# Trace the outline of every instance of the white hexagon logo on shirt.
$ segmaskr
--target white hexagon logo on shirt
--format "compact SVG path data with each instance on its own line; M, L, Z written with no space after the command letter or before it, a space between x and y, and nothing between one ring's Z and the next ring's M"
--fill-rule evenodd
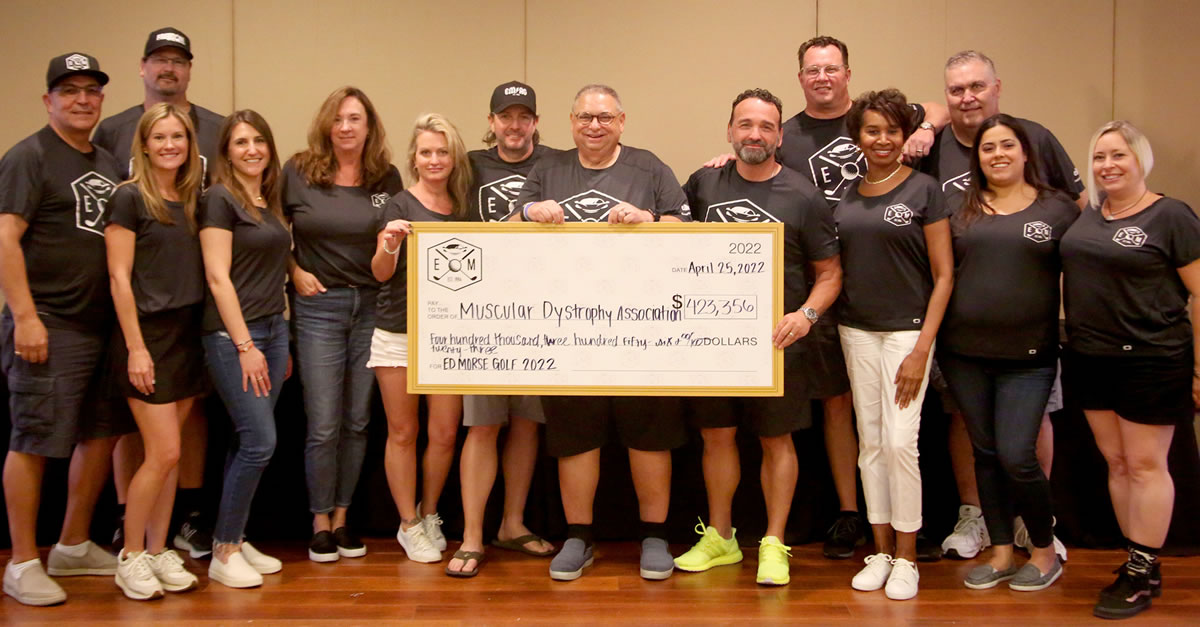
M971 187L971 172L968 171L947 180L942 184L942 192L960 191L964 191Z
M103 236L104 220L106 206L116 185L104 176L93 171L89 171L72 182L71 186L76 200L76 224L77 228Z
M1116 232L1113 237L1113 241L1122 246L1128 248L1137 248L1143 246L1147 238L1147 234L1143 230L1135 226L1130 227L1123 227Z
M89 59L85 56L80 54L73 54L65 58L65 65L68 70L77 71L90 69Z
M1025 238L1038 243L1043 243L1052 240L1052 227L1047 223L1040 221L1033 221L1025 224L1023 234Z
M570 197L559 203L568 215L568 221L573 217L575 222L600 222L607 221L609 210L622 201L611 196L593 189Z
M502 220L510 214L515 207L515 203L524 186L525 176L514 174L490 182L481 186L478 193L478 208L481 221L497 221Z
M885 221L896 226L907 226L911 224L913 216L912 210L902 203L899 203L888 206L885 210L883 216Z
M747 223L780 222L780 220L748 199L738 200L715 204L709 206L706 218L706 222Z
M454 238L430 247L427 252L427 279L431 282L442 286L453 291L459 290L482 281L482 249L475 245L456 238Z
M390 194L386 193L376 193L371 196L371 199L373 207L378 208L383 207L391 198Z
M809 159L810 171L814 185L821 190L827 201L836 201L840 200L848 184L860 177L864 167L862 163L864 158L858 147L850 138L842 136L835 139L812 155Z

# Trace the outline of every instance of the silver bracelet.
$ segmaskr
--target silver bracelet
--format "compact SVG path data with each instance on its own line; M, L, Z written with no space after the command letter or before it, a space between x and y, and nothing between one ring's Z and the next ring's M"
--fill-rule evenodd
M399 251L402 246L398 245L395 250L390 250L386 247L386 243L383 243L382 246L384 252L390 255L396 255Z

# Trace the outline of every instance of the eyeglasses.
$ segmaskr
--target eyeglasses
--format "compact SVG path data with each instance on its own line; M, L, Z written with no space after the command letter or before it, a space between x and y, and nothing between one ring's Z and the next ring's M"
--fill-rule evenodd
M94 98L99 97L102 93L102 87L98 85L94 85L85 87L81 87L74 85L61 85L51 90L56 92L61 96L68 99L76 98L80 93L84 93L89 98Z
M583 113L573 114L574 118L580 126L590 126L593 120L597 122L602 126L609 126L620 114L615 115L605 112L598 114L592 114L584 111Z
M808 66L801 68L801 73L806 77L811 78L815 78L823 73L831 77L837 77L848 67L844 65L831 65L822 66Z
M946 88L947 93L954 97L962 97L968 89L972 94L977 95L983 92L989 88L992 84L981 81L971 82L968 86L956 85L950 86Z
M159 67L167 66L176 67L186 67L190 66L191 61L180 57L173 57L151 56L146 59L151 65Z

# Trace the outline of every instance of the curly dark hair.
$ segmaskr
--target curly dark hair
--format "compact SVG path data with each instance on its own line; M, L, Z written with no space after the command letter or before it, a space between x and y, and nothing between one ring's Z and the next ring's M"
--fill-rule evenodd
M1055 194L1056 190L1047 185L1041 178L1039 157L1025 129L1018 120L1006 114L1001 113L988 118L981 124L974 137L970 161L970 185L963 195L961 208L954 213L951 225L955 233L961 233L991 209L986 197L991 185L982 171L979 147L983 136L986 131L1001 125L1011 130L1020 144L1026 159L1023 172L1023 181L1037 190L1038 198L1044 198Z
M865 112L869 110L879 113L890 122L900 127L905 141L910 136L915 127L914 110L909 104L904 94L895 88L889 88L879 91L868 91L856 98L846 116L846 127L851 139L857 142L859 137Z
M753 98L757 99L773 104L779 112L781 124L783 119L782 101L766 89L758 88L754 88L745 90L734 99L732 103L729 123L732 124L734 117L734 111L739 103L745 100Z

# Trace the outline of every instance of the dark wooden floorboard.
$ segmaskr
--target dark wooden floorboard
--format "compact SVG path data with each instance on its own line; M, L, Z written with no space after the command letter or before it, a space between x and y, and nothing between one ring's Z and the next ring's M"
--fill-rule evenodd
M201 589L150 603L126 600L109 577L59 578L70 598L66 604L50 608L29 608L6 597L0 603L0 623L71 623L91 625L133 625L326 624L379 626L410 623L440 625L519 624L670 624L1015 625L1068 625L1101 623L1090 615L1098 590L1112 580L1111 570L1122 558L1118 552L1072 549L1065 576L1050 589L1036 593L1016 593L1004 587L976 592L962 587L961 579L976 562L950 561L920 565L921 591L915 601L891 602L881 592L853 592L848 582L861 565L861 559L836 562L822 559L818 544L793 549L791 585L774 589L755 585L756 554L749 549L742 564L695 574L677 572L663 583L639 578L635 543L604 543L598 548L596 564L575 582L553 582L547 575L548 561L492 548L478 578L462 580L444 576L444 564L420 564L408 561L393 540L370 539L368 557L321 565L306 560L305 546L264 544L263 548L286 562L282 573L266 576L263 588L236 591L207 581L207 561L188 560L188 566L201 577ZM1164 558L1164 594L1147 613L1125 624L1200 625L1200 559Z

